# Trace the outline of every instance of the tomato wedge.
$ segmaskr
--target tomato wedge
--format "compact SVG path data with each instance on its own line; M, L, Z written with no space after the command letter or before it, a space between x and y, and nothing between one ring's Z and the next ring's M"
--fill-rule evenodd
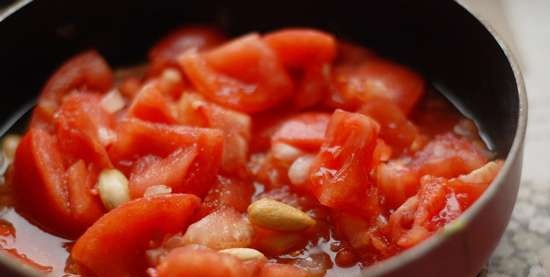
M71 254L72 259L86 271L98 276L109 277L118 277L141 276L145 271L147 263L144 251L152 247L151 242L156 242L187 228L189 220L200 205L200 199L196 196L184 194L171 194L147 198L142 198L131 201L119 206L103 216L78 239L72 249Z
M361 114L346 112L342 110L336 110L332 116L326 134L326 140L314 161L310 173L310 189L317 198L321 204L334 208L352 208L360 203L361 209L370 210L370 204L376 206L376 203L365 203L370 197L369 173L372 165L373 155L379 131L379 126L375 121Z
M160 40L153 46L149 52L149 58L151 62L150 73L152 75L159 75L165 68L179 68L177 58L186 51L191 49L206 50L219 45L225 41L226 39L225 35L219 30L213 27L207 26L186 26L173 31Z
M180 58L180 63L191 82L203 95L219 104L244 112L259 112L275 106L279 104L291 95L293 88L293 83L274 51L256 34L251 34L232 41L208 52L201 54L195 51L189 51Z
M31 126L47 127L52 125L53 115L59 106L64 95L76 89L82 89L95 92L104 93L112 87L113 83L113 74L107 62L95 50L90 50L77 55L73 57L63 64L50 78L44 87L39 97L37 107L35 108L31 122Z

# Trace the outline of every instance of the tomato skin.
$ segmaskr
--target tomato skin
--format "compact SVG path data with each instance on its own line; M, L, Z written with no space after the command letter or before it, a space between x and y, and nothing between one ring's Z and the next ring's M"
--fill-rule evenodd
M117 133L119 134L116 142L110 147L109 154L114 164L128 174L131 170L124 166L129 162L134 163L140 158L149 155L154 155L160 157L167 157L175 151L181 148L187 148L196 145L198 152L197 156L187 170L185 182L178 186L176 192L182 192L193 193L202 197L208 191L213 184L218 170L221 164L221 159L223 147L223 132L215 129L205 128L199 128L183 126L174 126L163 124L147 122L136 119L127 119L120 123Z
M314 161L310 173L310 190L317 198L321 204L334 208L348 208L361 202L369 188L368 180L372 161L373 152L376 145L379 128L378 124L371 119L361 114L347 112L337 109L333 114L326 133L326 140Z
M89 50L73 57L63 64L50 78L44 87L39 97L37 107L35 108L31 122L31 126L49 127L53 119L53 115L59 106L64 95L75 89L86 89L84 90L103 93L110 89L113 84L113 74L107 62L94 50Z
M368 103L370 100L380 98L388 100L397 105L405 114L409 114L422 95L424 94L425 86L423 79L416 73L404 67L384 59L378 58L369 61L359 65L341 65L334 68L333 75L333 83L335 87L343 97L345 102L351 102Z
M191 82L205 97L219 104L236 110L250 113L266 110L279 104L291 95L293 88L293 83L273 50L254 33L234 40L215 49L201 54L195 51L189 51L179 59L180 63Z
M330 114L326 113L303 113L292 117L283 122L276 132L272 136L272 144L279 142L283 142L302 149L315 151L318 150L325 139L325 135L330 119Z
M149 52L149 59L151 62L151 66L149 74L154 76L160 74L165 68L179 68L177 58L186 51L192 49L205 50L210 49L221 44L227 39L221 31L213 27L207 26L187 26L175 30L171 32L156 43Z
M257 276L257 273L265 262L264 260L247 262L244 262L235 257L228 254L219 253L206 247L198 245L190 245L178 248L170 252L157 268L158 277L250 277Z
M297 28L293 29L285 29L266 34L263 38L267 43L277 54L286 66L293 67L303 67L309 65L317 65L331 62L336 54L336 43L334 38L329 34L311 29L306 29Z
M141 276L145 270L147 262L144 252L151 247L151 241L161 240L166 236L174 234L187 227L190 219L200 204L200 199L194 195L182 194L172 194L138 199L123 204L103 216L93 225L77 240L72 249L71 254L72 259L84 269L98 276L112 277Z

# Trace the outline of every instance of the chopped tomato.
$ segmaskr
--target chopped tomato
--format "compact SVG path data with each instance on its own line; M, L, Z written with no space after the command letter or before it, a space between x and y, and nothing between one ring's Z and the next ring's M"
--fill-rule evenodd
M315 106L323 100L330 91L330 66L326 65L315 65L306 67L300 76L296 81L296 85L295 94L292 100L293 107L297 110L301 110Z
M229 178L222 176L218 176L216 184L212 187L204 199L200 214L201 217L211 213L212 212L223 207L231 207L240 212L245 212L250 204L252 196L254 192L254 188L250 182L233 178Z
M420 98L424 93L425 86L422 78L414 72L405 67L396 64L379 58L380 59L374 59L359 65L342 65L334 68L333 79L335 87L343 97L345 101L352 102L367 103L372 100L380 98L388 100L397 105L405 114L409 114L412 109Z
M334 38L329 34L311 29L285 29L266 34L263 38L267 43L277 54L286 66L301 68L310 65L316 65L330 63L335 56L336 48L336 44Z
M95 275L107 277L140 276L145 272L147 262L144 251L151 247L151 242L159 241L170 235L174 234L187 227L189 220L200 205L200 200L197 196L182 194L172 194L146 198L141 198L123 204L107 213L89 228L76 242L72 249L71 254L72 259L85 270Z
M291 265L272 263L267 263L262 269L258 276L259 277L290 277L288 276L297 277L313 277L306 272L306 271L299 268L295 266Z
M281 142L289 144L306 150L310 150L314 151L320 148L325 139L325 135L330 119L330 114L326 113L302 113L290 118L282 123L282 124L272 136L272 143Z
M171 251L168 255L157 268L158 277L173 277L177 276L196 277L251 277L258 276L257 273L265 262L265 260L244 262L233 256L228 254L220 253L206 247L198 245L188 245Z
M149 155L155 155L161 157L167 157L175 151L181 148L186 149L195 145L198 151L194 160L187 169L184 182L174 187L176 192L183 192L192 193L202 196L208 191L213 184L220 165L223 145L223 133L218 130L206 128L198 128L182 126L173 126L147 122L135 119L130 119L121 123L118 129L118 138L109 150L109 154L116 166L127 172L132 171L127 167L141 157ZM186 156L182 152L181 156L174 156L156 166L161 169L163 164L169 164L170 159L179 160L176 164L180 169L184 168ZM164 180L179 180L167 174ZM159 185L148 182L151 185Z
M409 168L405 163L397 161L392 161L380 164L376 169L376 182L379 189L384 198L386 206L393 209L398 207L406 201L407 199L416 194L419 186L419 177L417 173Z
M488 163L481 167L472 171L466 175L462 175L457 178L449 180L449 185L457 195L457 199L462 207L465 209L472 205L481 195L494 179L500 170L503 164L503 160L496 160Z
M88 91L103 93L110 89L113 84L113 74L108 64L96 51L90 50L77 55L73 57L63 64L50 78L44 87L38 100L37 106L34 111L31 126L37 126L44 127L51 126L54 114L62 101L63 96L73 91L82 89Z
M168 34L153 46L149 52L149 58L151 62L150 75L160 75L165 68L179 68L177 60L179 56L188 50L193 49L205 50L210 49L223 43L226 39L225 35L219 30L215 28L207 26L187 26L175 30Z
M406 116L398 106L387 100L383 99L374 99L367 102L360 108L359 112L369 116L376 120L380 125L380 137L394 149L399 153L403 150L409 148L411 145L420 134L417 128L412 122L408 120Z
M378 58L374 52L369 49L354 44L349 42L341 40L337 42L337 55L335 61L336 64L348 64L346 65L360 64L369 60Z
M210 248L220 250L230 248L242 248L249 247L252 241L253 231L251 226L247 219L241 213L230 207L225 207L215 211L189 226L183 237L184 244L198 244L207 246Z
M81 159L90 164L94 164L98 170L113 167L107 154L106 147L112 143L116 136L114 132L115 124L114 118L106 111L101 107L100 102L101 98L97 95L86 93L72 93L64 98L60 107L56 114L54 122L57 137L59 140L59 146L64 155L65 159L69 165Z
M461 174L465 174L484 165L488 160L486 156L476 146L466 139L457 137L451 133L447 133L436 137L421 150L415 154L411 167L419 172L419 176L428 175L447 177L454 177Z
M154 122L171 124L176 122L176 113L174 105L170 101L167 96L164 95L158 86L158 82L151 82L153 83L146 84L138 93L133 100L132 103L127 112L128 116L137 118L148 121Z
M336 52L336 44L334 38L329 34L310 29L287 29L265 34L264 39L270 47L274 49L278 56L289 70L297 73L295 77L296 86L295 95L292 101L295 108L299 110L313 106L320 102L329 89L329 65L332 61Z
M244 112L259 112L274 107L289 97L293 89L292 82L275 53L257 35L251 34L235 40L210 51L200 54L195 51L189 51L180 58L180 63L194 86L206 97L222 105Z
M248 145L251 135L251 119L249 115L228 109L207 101L203 99L200 95L190 93L186 93L181 98L178 104L179 120L180 122L194 126L208 127L218 129L224 132L225 141L222 158L222 169L228 173L235 173L242 176L246 174L246 166L248 151Z
M129 186L131 198L138 198L144 195L145 192L149 187L161 184L170 187L173 191L182 192L192 191L194 189L182 187L186 183L186 179L188 176L189 168L198 155L198 150L196 145L191 145L190 147L177 149L167 157L163 159L154 161L147 165L142 167L136 167L130 176Z
M313 163L310 173L311 190L321 204L334 208L350 208L363 201L369 190L369 173L371 168L373 153L376 143L379 130L378 124L371 119L361 114L347 112L340 110L336 110L332 117L327 129L326 140ZM367 210L371 209L364 204L360 205Z
M80 161L70 167L67 173L64 164L64 159L57 140L54 136L47 133L40 128L31 128L22 140L18 148L14 162L14 171L13 180L18 209L25 215L31 217L32 221L39 223L41 227L64 236L72 237L82 232L98 218L103 212L102 208L98 202L97 196L93 196L91 190L95 182L95 175Z

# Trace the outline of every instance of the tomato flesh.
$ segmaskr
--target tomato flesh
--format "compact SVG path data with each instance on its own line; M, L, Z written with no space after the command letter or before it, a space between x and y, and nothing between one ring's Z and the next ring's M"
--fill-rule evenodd
M71 257L84 269L96 275L108 277L141 276L145 270L147 264L144 251L152 246L150 241L161 240L166 236L177 233L189 224L189 220L200 204L199 198L193 195L179 194L172 194L146 198L141 198L124 204L112 210L97 221L77 240L71 251Z
M112 71L106 62L96 51L91 50L77 55L70 59L58 69L50 78L44 87L41 93L31 122L31 126L38 126L47 127L53 121L53 115L59 106L63 96L75 89L84 89L88 91L101 92L105 92L111 88L113 83Z

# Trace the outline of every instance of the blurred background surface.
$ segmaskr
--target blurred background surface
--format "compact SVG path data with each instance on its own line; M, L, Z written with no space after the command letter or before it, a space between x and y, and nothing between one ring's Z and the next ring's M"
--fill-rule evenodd
M522 182L518 199L511 222L507 231L489 264L488 277L550 277L550 0L458 0L474 13L486 20L507 44L519 63L523 73L529 101L529 113Z

